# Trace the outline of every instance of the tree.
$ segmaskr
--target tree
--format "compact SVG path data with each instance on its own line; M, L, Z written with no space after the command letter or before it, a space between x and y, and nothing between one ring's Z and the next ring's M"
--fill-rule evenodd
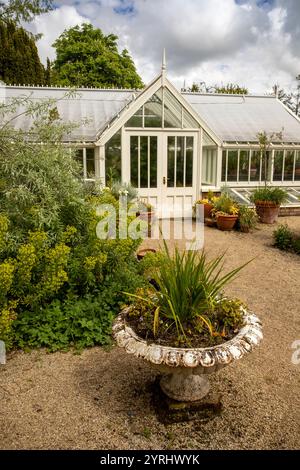
M237 84L231 83L229 83L225 85L215 85L215 93L234 94L238 94L247 95L248 93L248 89L244 87Z
M36 85L40 85L44 84L44 68L40 60L34 38L21 27L17 27L15 23L10 21L6 22L7 23L0 21L0 80L1 80L8 84Z
M202 93L210 93L233 94L244 94L242 95L248 94L248 89L244 87L237 84L231 83L230 83L223 85L217 85L217 84L213 86L208 85L203 81L202 81L198 83L194 82L191 87L185 88L184 88L180 91L186 91L191 93L195 92Z
M279 100L299 117L300 117L300 75L299 75L295 78L298 82L296 89L296 91L292 92L286 92L284 89L280 88L279 84L275 84L272 89L274 95L275 94Z
M133 61L126 48L119 54L117 44L118 36L111 34L105 36L100 29L95 28L90 24L86 23L80 26L79 25L64 31L62 35L57 39L53 45L55 47L57 56L52 68L53 74L53 79L56 84L64 86L90 87L142 88L143 84L137 72Z
M45 13L53 8L53 0L9 0L4 2L0 0L0 20L6 23L8 22L12 22L19 25L21 21L28 22L32 21L36 15L41 15L39 14Z
M47 56L47 63L45 71L45 78L44 76L45 85L50 86L51 84L51 63L49 58Z

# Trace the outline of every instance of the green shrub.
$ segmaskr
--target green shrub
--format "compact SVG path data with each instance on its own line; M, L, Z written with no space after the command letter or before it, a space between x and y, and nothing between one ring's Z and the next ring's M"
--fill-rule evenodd
M79 177L79 168L73 157L73 153L62 144L62 137L68 130L68 126L62 125L57 115L53 113L53 103L50 107L45 104L38 107L26 101L23 105L29 107L28 112L33 118L32 128L25 134L10 127L9 120L17 107L17 102L4 110L0 102L0 324L0 339L4 340L8 349L14 344L23 347L28 346L33 347L46 346L51 349L66 348L68 344L82 347L107 342L114 312L118 311L119 305L123 298L122 290L131 291L143 285L144 280L134 253L141 240L120 239L98 239L95 227L106 215L97 213L97 207L101 204L110 204L116 209L118 218L118 201L110 190L99 190L96 184L87 189ZM28 135L35 137L41 145L28 140Z
M298 237L294 239L292 243L292 247L295 252L299 255L300 255L300 237Z
M274 243L274 245L278 248L282 250L288 250L292 248L293 244L293 233L289 227L285 224L281 224L273 233Z
M250 229L254 229L257 226L258 222L258 216L255 209L249 207L245 205L240 205L239 208L239 224L241 231L249 231Z

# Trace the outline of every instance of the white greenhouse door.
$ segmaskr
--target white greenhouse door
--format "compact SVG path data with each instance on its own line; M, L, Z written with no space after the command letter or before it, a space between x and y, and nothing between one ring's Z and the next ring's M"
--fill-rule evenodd
M163 171L162 190L162 211L161 218L191 216L192 214L192 206L196 196L196 186L197 164L196 156L197 142L197 133L181 134L183 133L169 134L163 136L163 144L164 152L162 164Z
M196 163L197 133L174 133L150 132L144 133L137 131L126 132L125 148L125 157L122 170L123 180L129 182L138 189L140 198L154 206L159 218L173 218L192 215L192 205L195 199L196 177L197 172Z
M139 196L142 200L151 204L155 207L158 215L160 218L161 196L162 166L161 162L162 148L162 135L158 133L152 132L143 133L138 131L134 132L126 133L125 148L125 164L122 172L124 176L123 180L131 183L134 187L138 188Z

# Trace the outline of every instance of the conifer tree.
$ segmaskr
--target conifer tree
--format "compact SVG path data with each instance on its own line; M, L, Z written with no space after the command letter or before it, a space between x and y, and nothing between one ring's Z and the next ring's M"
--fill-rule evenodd
M0 80L7 84L36 85L40 85L44 84L44 68L40 60L34 38L22 28L16 26L12 21L4 22L0 22Z

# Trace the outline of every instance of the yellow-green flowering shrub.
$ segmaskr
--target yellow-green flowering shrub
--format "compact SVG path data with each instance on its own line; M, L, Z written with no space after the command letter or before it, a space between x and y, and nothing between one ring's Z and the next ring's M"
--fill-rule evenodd
M53 102L32 102L27 98L24 102L11 100L11 106L0 107L0 339L5 339L9 348L13 343L20 347L33 346L46 346L53 349L67 346L74 341L81 346L106 343L113 317L123 299L122 292L133 290L143 282L134 254L140 240L98 240L95 228L104 215L97 214L97 205L110 204L118 211L118 201L111 191L100 191L95 187L88 190L81 178L79 165L74 158L76 152L66 148L61 139L77 126L62 123L53 111ZM27 131L44 145L29 144L28 134L15 130L11 124L13 117L20 106L32 116L33 126Z

